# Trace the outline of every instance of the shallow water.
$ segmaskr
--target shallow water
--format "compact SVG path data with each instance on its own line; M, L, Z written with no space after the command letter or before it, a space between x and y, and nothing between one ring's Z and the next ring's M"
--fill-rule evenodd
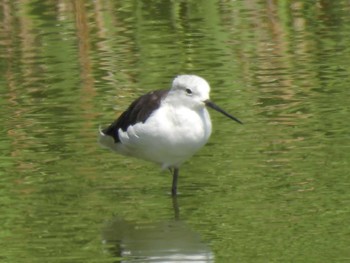
M1 227L0 236L0 262L315 262L349 262L350 178L349 110L350 48L350 5L348 1L200 1L18 1L1 1L0 56L0 120L2 124L0 176ZM124 110L133 99L150 90L169 87L172 77L182 73L193 73L205 77L212 86L211 99L243 121L244 125L237 124L215 112L211 112L214 127L210 142L181 168L178 198L172 199L169 194L171 178L167 171L162 172L157 165L116 155L98 146L96 136L99 125L107 125Z

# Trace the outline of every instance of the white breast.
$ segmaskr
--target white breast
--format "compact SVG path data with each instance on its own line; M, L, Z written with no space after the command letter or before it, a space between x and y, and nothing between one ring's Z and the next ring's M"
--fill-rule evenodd
M211 133L211 123L209 115L206 109L202 108L197 111L181 106L176 108L170 105L157 109L144 123L138 123L128 128L126 132L119 130L119 135L121 142L117 145L116 149L123 154L134 156L140 158L162 164L164 168L178 166L193 155L197 151L206 143Z

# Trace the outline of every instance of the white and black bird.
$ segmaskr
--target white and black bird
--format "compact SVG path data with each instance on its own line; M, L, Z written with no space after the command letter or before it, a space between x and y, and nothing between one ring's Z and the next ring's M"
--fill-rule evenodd
M211 134L212 128L211 120L208 112L206 106L211 108L223 114L233 120L242 124L240 120L229 114L216 105L209 99L210 87L206 80L196 75L179 75L173 81L170 90L158 90L150 92L138 98L111 125L104 129L100 129L99 138L100 144L105 147L124 155L135 157L160 164L163 169L169 168L173 175L171 192L173 196L177 194L177 181L179 173L179 167L202 147L206 144Z

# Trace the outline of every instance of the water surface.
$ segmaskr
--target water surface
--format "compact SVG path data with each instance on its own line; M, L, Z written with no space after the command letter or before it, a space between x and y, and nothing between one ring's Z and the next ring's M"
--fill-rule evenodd
M348 1L133 1L1 1L0 58L0 120L2 124L0 176L1 227L0 236L0 258L2 262L258 262L349 262L350 174L349 116L350 48L350 6ZM137 96L154 89L169 87L172 77L184 73L198 74L207 79L212 87L211 98L218 104L243 121L245 125L239 125L212 111L213 128L211 140L197 155L182 166L179 182L179 198L172 200L169 194L171 178L167 171L162 172L157 165L117 155L99 147L95 136L99 125L107 125L123 111Z

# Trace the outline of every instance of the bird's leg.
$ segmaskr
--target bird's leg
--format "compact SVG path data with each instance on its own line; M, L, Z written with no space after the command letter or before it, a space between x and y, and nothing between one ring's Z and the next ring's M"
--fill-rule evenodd
M174 218L175 220L179 220L180 216L179 205L178 206L177 196L175 195L172 196L172 201L174 213Z
M172 187L171 192L172 192L172 196L176 196L177 192L177 182L178 178L179 170L178 168L174 168L173 175Z

